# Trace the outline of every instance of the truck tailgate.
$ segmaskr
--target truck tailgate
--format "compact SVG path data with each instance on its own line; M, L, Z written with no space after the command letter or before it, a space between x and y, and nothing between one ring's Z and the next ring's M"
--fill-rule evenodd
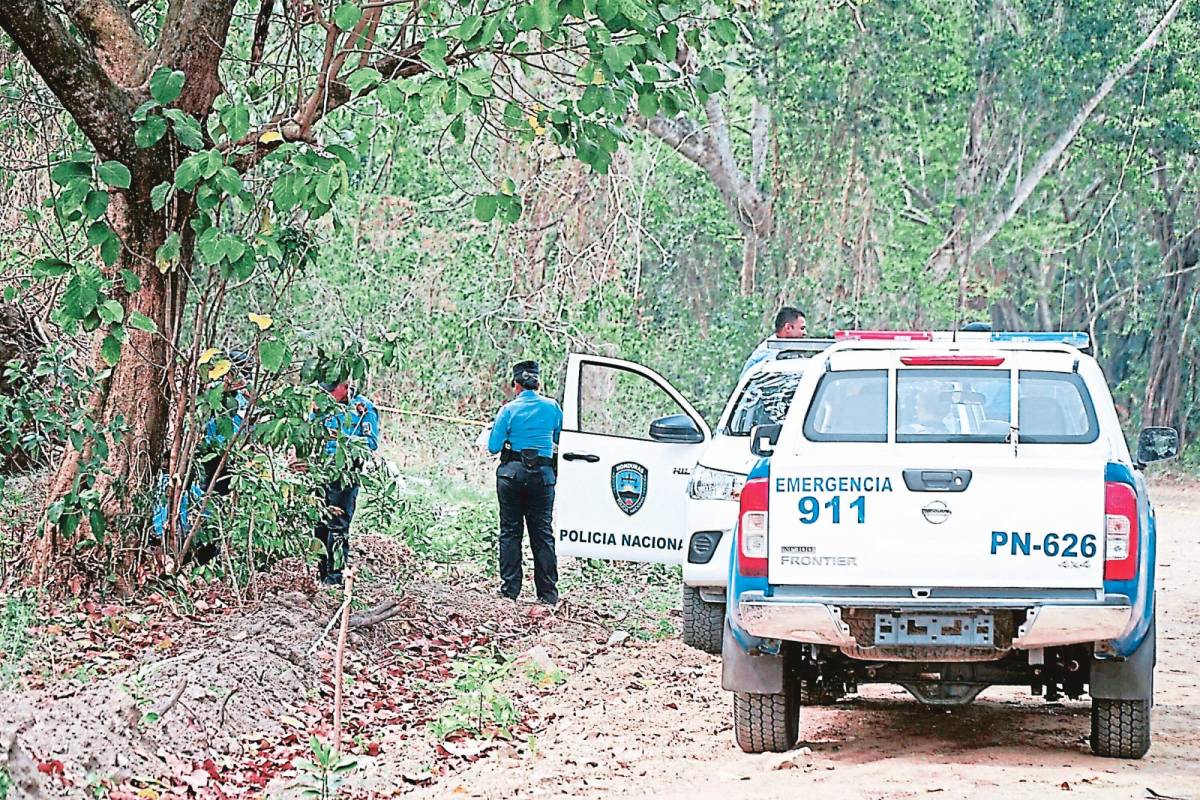
M1009 446L958 447L961 467L949 466L945 460L906 458L865 468L861 462L804 463L798 459L776 459L770 477L768 549L768 581L774 585L1039 588L1099 588L1103 582L1104 544L1104 480L1102 466L1095 461L1014 457Z

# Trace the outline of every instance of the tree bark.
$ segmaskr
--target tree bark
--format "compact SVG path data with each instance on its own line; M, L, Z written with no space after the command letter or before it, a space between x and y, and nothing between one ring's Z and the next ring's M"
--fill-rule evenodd
M1190 269L1200 263L1200 236L1193 230L1181 238L1176 230L1176 217L1187 175L1173 186L1169 179L1169 168L1161 153L1157 158L1156 181L1163 196L1163 207L1152 212L1154 235L1160 250L1166 257L1162 267L1170 275L1163 284L1156 322L1150 340L1146 389L1142 412L1142 424L1146 426L1179 426L1179 404L1183 388L1182 356L1181 351L1185 344L1184 327L1191 306L1195 271Z

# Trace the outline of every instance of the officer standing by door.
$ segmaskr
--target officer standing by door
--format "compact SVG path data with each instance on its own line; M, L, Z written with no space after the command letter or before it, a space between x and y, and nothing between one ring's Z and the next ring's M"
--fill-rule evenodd
M514 398L499 411L488 439L488 451L501 456L497 472L497 490L500 522L499 555L502 596L516 600L520 593L522 582L522 527L527 528L534 562L534 579L539 602L551 605L558 603L557 566L552 527L552 518L556 479L554 448L562 429L563 415L558 403L539 394L540 376L537 361L524 361L514 365L511 388Z

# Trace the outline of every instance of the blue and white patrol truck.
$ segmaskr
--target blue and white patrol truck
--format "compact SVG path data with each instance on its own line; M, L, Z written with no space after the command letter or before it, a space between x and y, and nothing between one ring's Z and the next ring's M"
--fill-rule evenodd
M842 332L833 346L807 353L802 366L768 366L740 381L714 436L697 410L657 372L627 361L585 354L568 358L555 532L559 554L603 559L689 563L700 600L720 609L723 688L733 693L735 739L747 752L784 751L795 745L802 707L834 702L866 683L898 683L925 704L967 704L989 685L1029 686L1048 700L1089 694L1092 700L1091 748L1104 757L1139 758L1149 749L1155 655L1154 592L1155 523L1141 467L1176 455L1179 436L1170 428L1145 428L1133 456L1126 444L1106 382L1083 333ZM754 380L785 383L785 391L745 437L742 396ZM726 587L692 562L699 526L711 525L710 558L727 570ZM756 453L748 477L742 479L746 446Z
M898 683L924 704L965 705L991 685L1029 686L1048 700L1090 694L1092 706L1091 749L1100 756L1140 758L1150 747L1150 713L1153 702L1155 519L1140 468L1176 453L1179 436L1169 427L1143 430L1135 458L1127 447L1105 379L1081 334L954 334L846 332L803 375L785 420L753 430L752 445L761 458L743 488L729 583L721 683L734 694L734 729L738 744L748 752L785 751L796 743L801 707L835 701L866 683Z

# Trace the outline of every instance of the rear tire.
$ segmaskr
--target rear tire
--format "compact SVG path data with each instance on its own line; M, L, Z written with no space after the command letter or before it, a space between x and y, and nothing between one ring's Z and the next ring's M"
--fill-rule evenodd
M772 694L734 693L734 730L739 748L748 753L787 752L797 742L799 716L797 698L792 685L786 685L783 692Z
M1094 754L1104 757L1126 759L1140 759L1149 751L1151 736L1151 700L1097 699L1093 698L1091 712L1091 749Z
M725 603L709 603L702 598L699 588L684 585L683 590L682 619L682 639L686 645L710 654L721 654L725 614Z

